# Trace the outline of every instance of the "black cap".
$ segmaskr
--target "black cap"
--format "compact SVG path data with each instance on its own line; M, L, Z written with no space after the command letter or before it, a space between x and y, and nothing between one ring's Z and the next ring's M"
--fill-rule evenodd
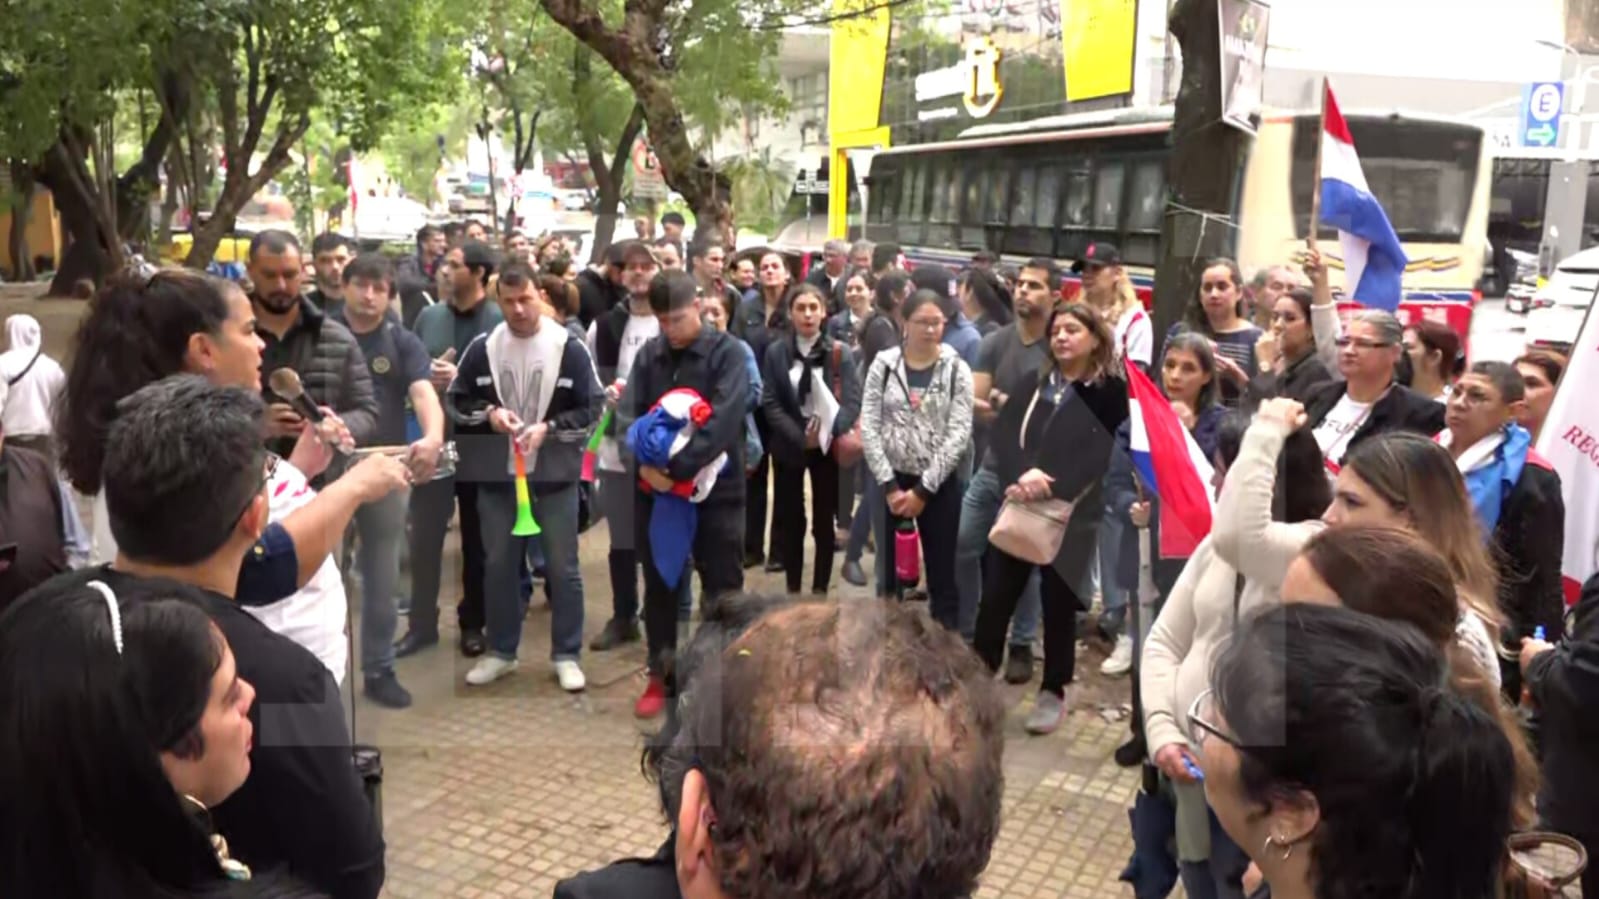
M953 297L955 288L956 274L950 269L942 265L934 264L924 264L916 267L911 273L911 280L917 289L926 289L931 290L947 300Z
M1091 242L1081 257L1074 262L1071 270L1075 273L1081 273L1089 265L1121 265L1122 259L1119 250L1115 245L1104 242Z

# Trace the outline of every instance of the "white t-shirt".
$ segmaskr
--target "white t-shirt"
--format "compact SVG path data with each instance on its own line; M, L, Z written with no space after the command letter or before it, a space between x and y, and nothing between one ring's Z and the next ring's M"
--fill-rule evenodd
M1362 403L1354 401L1346 393L1330 411L1322 422L1314 430L1314 435L1320 448L1323 459L1335 465L1341 465L1350 439L1359 429L1369 416L1373 403Z
M653 315L629 315L619 343L616 370L612 378L626 380L638 353L647 342L659 335L659 320ZM603 438L598 456L598 464L601 469L614 472L626 471L620 460L619 449L615 438L607 436ZM596 356L596 321L590 324L587 334L587 342L591 356ZM608 387L611 383L602 381L602 385Z
M1153 348L1153 332L1152 323L1148 314L1143 308L1136 306L1125 311L1115 324L1114 337L1118 355L1124 360L1140 364L1146 367L1152 366Z

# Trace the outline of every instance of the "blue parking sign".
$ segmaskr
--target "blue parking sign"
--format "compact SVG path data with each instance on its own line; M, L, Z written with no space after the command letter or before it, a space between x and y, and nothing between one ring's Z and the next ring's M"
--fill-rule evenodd
M1520 146L1545 148L1557 146L1560 132L1560 116L1563 109L1563 84L1559 82L1538 82L1530 84L1524 89L1517 131Z

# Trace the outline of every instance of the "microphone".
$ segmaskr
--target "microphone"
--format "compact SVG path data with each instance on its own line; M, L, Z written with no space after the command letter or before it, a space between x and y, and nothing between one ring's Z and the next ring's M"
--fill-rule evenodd
M324 415L312 400L305 393L302 382L297 372L289 368L285 367L273 371L269 378L269 385L272 391L287 401L301 416L314 423L322 423Z

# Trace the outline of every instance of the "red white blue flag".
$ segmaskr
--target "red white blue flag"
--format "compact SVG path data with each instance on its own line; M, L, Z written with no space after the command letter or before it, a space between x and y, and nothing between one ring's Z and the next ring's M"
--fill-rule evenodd
M1212 465L1156 385L1136 365L1127 367L1130 411L1130 452L1135 469L1145 488L1159 499L1159 554L1165 558L1187 558L1210 532L1212 524L1213 499L1209 486L1213 473Z

